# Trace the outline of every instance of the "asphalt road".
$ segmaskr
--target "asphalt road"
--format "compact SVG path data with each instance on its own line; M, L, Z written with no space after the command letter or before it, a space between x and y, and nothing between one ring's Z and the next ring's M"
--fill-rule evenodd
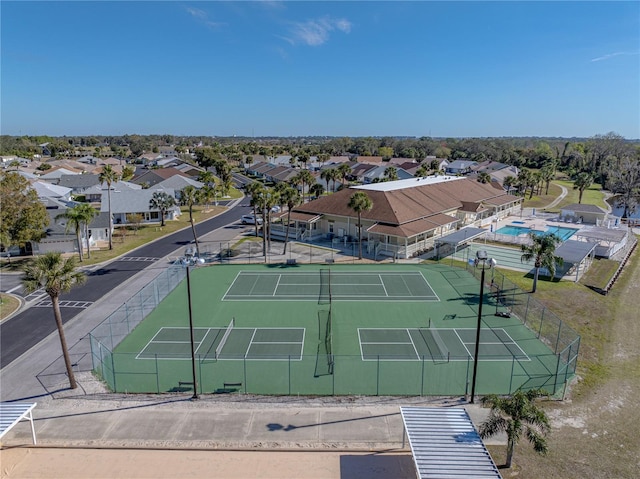
M157 240L153 243L135 250L102 267L89 272L85 283L60 296L61 308L63 322L67 322L85 308L109 293L113 289L151 264L148 259L154 258L159 259L191 243L193 239L192 230L188 228ZM35 301L33 306L0 324L0 369L5 367L50 334L56 329L52 308L45 301L41 306ZM196 225L198 238L217 229L234 223L249 210L244 201L228 211ZM40 299L49 300L46 295Z

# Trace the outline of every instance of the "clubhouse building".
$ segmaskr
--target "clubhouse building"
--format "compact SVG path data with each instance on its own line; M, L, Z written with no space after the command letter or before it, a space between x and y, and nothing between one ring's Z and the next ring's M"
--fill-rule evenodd
M369 254L392 256L398 258L409 258L434 249L436 240L466 226L489 227L492 222L520 212L522 198L506 193L501 186L456 176L431 176L395 181L353 186L294 208L291 213L291 224L289 240L312 241L330 241L334 244L358 240L357 215L349 206L350 197L357 191L366 192L373 204L372 209L361 214L363 245ZM286 222L287 215L283 214L281 218Z

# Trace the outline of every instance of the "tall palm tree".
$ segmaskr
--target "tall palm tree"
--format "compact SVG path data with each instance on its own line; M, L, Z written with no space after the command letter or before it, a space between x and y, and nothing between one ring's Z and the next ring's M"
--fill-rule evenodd
M326 168L320 172L320 178L326 182L328 192L330 189L330 183L334 177L334 173L335 169L331 168Z
M78 205L68 209L63 213L58 214L55 218L55 220L66 219L65 232L68 232L72 228L74 229L78 246L79 261L83 263L83 248L81 236L83 222L85 221L84 213L78 209Z
M519 390L509 397L499 397L495 395L490 395L483 398L482 403L491 407L488 419L479 426L479 434L483 439L505 431L508 439L506 467L511 468L515 446L523 434L533 446L535 451L543 455L547 453L548 447L545 436L550 432L550 422L545 412L535 404L535 399L545 393L539 390L530 390L526 392Z
M582 172L575 177L573 188L579 190L579 204L580 204L585 190L590 187L593 182L593 177L590 173Z
M304 199L305 191L305 185L310 185L314 182L314 178L309 170L304 169L298 172L291 180L295 184L301 184L301 193ZM309 192L309 188L307 188L307 193Z
M65 337L59 303L60 294L71 290L73 286L83 283L87 277L81 272L76 271L76 261L74 257L63 259L61 253L55 252L50 252L39 256L25 267L23 281L23 285L26 291L30 293L42 287L49 296L52 302L55 322L57 327L70 387L74 389L78 387L75 379Z
M87 257L91 259L90 247L89 226L92 220L97 216L99 212L88 203L81 203L75 206L80 212L83 218L83 224L86 244L87 250Z
M256 220L254 223L255 229L255 236L258 237L258 230L257 211L260 206L262 195L263 195L264 187L260 182L254 181L246 186L246 191L251 197L250 203L253 208L253 215Z
M289 186L281 191L280 192L280 201L287 205L287 222L284 245L283 254L286 254L290 228L291 219L291 212L294 207L300 204L301 198L297 190Z
M157 209L160 211L161 221L161 227L165 227L165 217L166 213L171 207L175 205L175 198L163 191L153 192L152 198L150 199L149 206L152 209Z
M359 249L359 259L362 259L362 230L361 215L363 212L371 210L373 206L373 202L369 197L364 191L359 191L351 195L349 202L347 206L356 212L358 217L358 227Z
M546 267L549 273L552 280L556 270L556 265L562 266L563 262L563 258L555 255L555 251L557 246L562 243L561 238L554 234L542 234L534 232L530 232L529 237L532 241L532 245L524 244L521 247L522 254L521 261L526 262L534 260L534 276L532 293L536 292L540 267Z
M193 217L193 209L194 205L200 204L202 200L202 196L201 192L191 185L188 185L182 190L181 195L181 204L188 207L189 211L189 218L196 248L196 253L198 258L200 257L200 253L198 239L194 222Z
M109 226L108 233L109 249L112 250L113 248L112 237L113 223L111 203L111 184L119 182L119 177L117 173L112 169L111 165L105 165L102 171L99 175L99 180L101 184L106 183L107 184L108 202Z
M347 163L343 163L338 166L337 171L338 171L340 176L338 177L342 178L342 183L343 187L346 186L346 178L351 174L352 170L352 169Z

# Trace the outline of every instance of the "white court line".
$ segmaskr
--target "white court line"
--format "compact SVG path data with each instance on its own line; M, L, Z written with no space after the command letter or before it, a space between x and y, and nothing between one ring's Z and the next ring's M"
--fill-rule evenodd
M257 328L254 328L254 330L252 336L245 352L244 357L247 358L249 351L250 348L252 344L257 331Z
M388 298L389 295L384 284L384 282L381 274L378 274L378 276L380 280L380 285L382 286L385 296L387 296Z
M454 331L459 340L467 352L468 356L471 358L473 358L473 356L468 349L464 341L463 342L457 331L457 329L453 328Z
M418 352L414 342L410 333L409 332L408 328L407 331L407 335L408 335L412 345L413 345L414 350L416 354L417 359L419 360L420 358L420 356Z
M273 291L272 296L275 296L282 277L282 275L281 273L278 277L276 284Z
M199 347L203 344L206 337L207 337L211 330L211 328L208 328L207 331L199 343L197 348L195 348L194 353L194 355L197 354Z

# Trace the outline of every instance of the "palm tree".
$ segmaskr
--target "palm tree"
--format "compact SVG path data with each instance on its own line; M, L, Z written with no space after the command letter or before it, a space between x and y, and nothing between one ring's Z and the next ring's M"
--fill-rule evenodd
M298 172L291 180L295 184L301 184L301 189L302 187L301 193L304 198L305 192L305 185L311 185L314 180L314 178L310 171L305 169Z
M573 188L579 190L579 204L580 204L583 196L583 192L590 187L593 181L593 178L591 174L584 172L580 172L574 180L574 184Z
M175 201L174 197L162 191L158 191L153 193L152 197L150 200L149 205L150 209L157 209L160 211L161 221L161 227L165 227L165 217L166 213L171 207L175 205Z
M504 398L493 395L485 396L482 401L484 405L489 405L491 409L488 419L479 426L479 434L483 439L505 431L508 439L506 467L511 468L515 446L523 434L533 446L535 451L543 455L547 453L548 447L545 436L550 432L550 422L545 412L536 406L535 399L545 394L538 389L525 392L518 390L512 396Z
M42 287L50 297L52 304L65 364L71 388L76 389L77 385L73 371L65 337L59 303L59 297L61 293L70 291L72 287L85 281L86 277L83 273L75 270L76 262L74 257L63 259L61 253L55 252L50 252L39 256L25 267L23 281L23 285L26 291L30 293Z
M312 194L317 198L318 198L324 194L325 190L324 186L319 183L315 183L310 187L309 191L311 195Z
M75 232L78 245L79 261L83 262L83 249L81 236L82 226L85 220L84 213L78 209L79 204L73 207L68 209L63 213L59 214L55 217L55 220L66 219L65 232L69 232L69 229L73 228Z
M189 210L189 218L196 248L196 253L198 258L200 257L200 253L198 240L194 222L193 217L193 206L199 204L202 200L202 196L201 192L191 185L188 185L182 190L181 195L181 204L187 206Z
M99 180L101 184L106 183L107 184L108 202L109 226L108 232L109 250L113 250L112 238L113 222L111 204L111 184L119 182L119 177L116 172L112 169L111 165L105 165L102 171L99 175Z
M326 182L327 186L327 190L330 190L330 183L334 177L334 175L335 169L331 168L326 168L320 172L320 178Z
M290 228L291 219L291 210L296 206L300 204L301 198L297 190L289 186L281 191L280 192L280 201L286 205L288 210L287 215L287 223L284 244L283 255L286 254Z
M260 182L254 181L246 186L246 191L251 197L250 203L253 208L253 215L256 220L254 223L255 229L255 236L258 237L258 231L257 210L260 205L261 198L263 194L264 187Z
M554 234L542 234L534 232L530 232L528 237L532 240L532 244L523 244L521 247L522 254L521 261L526 262L534 260L534 279L532 293L536 292L540 267L544 267L548 269L551 279L553 279L556 269L556 265L562 266L563 262L563 258L555 255L555 250L558 245L562 243L561 238Z
M135 168L131 166L128 165L123 167L121 177L120 179L123 181L127 181L131 179L135 176Z
M477 176L477 181L481 183L486 184L491 182L491 177L489 173L485 172L479 172Z
M392 166L388 166L384 171L384 177L389 181L393 181L398 180L397 168L396 168Z
M424 164L421 164L416 171L414 176L419 177L425 177L427 176L429 172L429 168Z
M342 178L342 182L343 188L346 184L346 179L352 171L351 167L346 163L343 163L338 166L337 171L338 171L340 176L338 177Z
M88 203L81 203L75 206L80 212L82 216L84 229L85 238L87 250L87 257L91 259L90 251L90 247L89 226L92 220L97 216L99 212Z
M356 212L358 217L358 227L359 249L359 259L362 259L362 231L361 216L362 212L371 210L373 206L373 202L369 197L364 191L359 191L351 195L349 202L347 206Z

